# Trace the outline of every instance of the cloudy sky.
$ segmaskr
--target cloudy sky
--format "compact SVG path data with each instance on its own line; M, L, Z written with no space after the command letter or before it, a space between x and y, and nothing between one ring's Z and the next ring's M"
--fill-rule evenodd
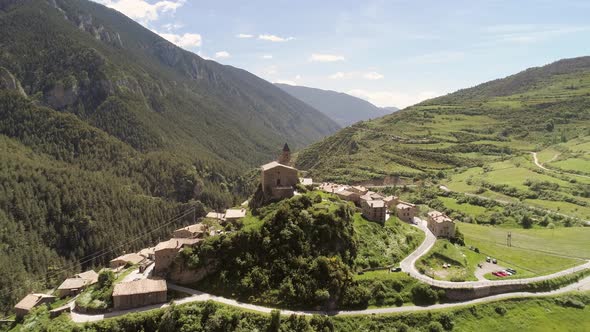
M590 55L590 1L582 0L519 0L413 1L409 0L369 1L335 0L310 1L306 0L243 1L231 0L95 0L118 10L179 46L216 61L245 69L269 81L308 86L345 92L364 98L379 106L406 107L419 101L514 73L532 66L539 66L562 58Z

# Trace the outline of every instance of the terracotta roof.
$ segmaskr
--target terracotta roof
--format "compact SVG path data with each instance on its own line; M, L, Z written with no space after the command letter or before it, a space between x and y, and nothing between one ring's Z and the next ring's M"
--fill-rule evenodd
M349 197L349 196L357 194L357 193L352 192L347 190L344 190L336 192L337 195L342 196Z
M234 219L241 218L245 217L246 213L246 209L228 209L227 211L226 209L225 218L228 219Z
M168 249L179 249L184 245L192 245L197 243L201 241L201 239L181 238L173 238L166 241L161 242L155 247L155 251L163 250Z
M262 170L264 171L272 169L278 167L280 167L288 169L297 171L298 170L292 167L281 164L276 161L273 161L271 162L261 166Z
M118 296L133 295L150 293L157 292L163 292L167 291L167 285L165 280L159 279L143 279L141 280L115 284L112 296Z
M139 251L138 254L146 258L147 258L155 253L155 247L151 247L149 248L145 248Z
M130 253L118 257L110 261L110 262L121 261L127 262L133 264L137 264L144 260L146 258L136 253Z
M366 201L366 204L373 208L381 208L385 207L385 202L382 200L370 200Z
M449 222L454 223L454 222L451 218L444 214L438 211L430 211L432 212L428 212L428 216L434 221L438 223Z
M415 207L415 204L410 203L401 201L396 205L396 208L401 209L411 208Z
M201 223L197 223L199 224L195 224L184 227L176 230L175 232L185 230L190 232L191 233L202 233L205 231L206 225Z
M43 294L28 294L20 301L15 305L15 308L19 309L30 310L37 305L40 300L46 297L51 298L55 298L54 296Z
M79 278L67 278L58 288L58 290L80 289L84 287L89 283L87 280Z
M87 281L89 283L87 284L92 284L98 282L98 273L92 270L90 270L88 271L74 275L78 278L80 278Z

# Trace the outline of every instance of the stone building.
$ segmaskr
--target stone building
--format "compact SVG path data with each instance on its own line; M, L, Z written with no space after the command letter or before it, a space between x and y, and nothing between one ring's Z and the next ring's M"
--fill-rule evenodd
M58 287L55 293L58 297L62 298L68 296L72 296L77 294L87 287L89 283L87 280L80 278L68 278Z
M263 193L267 200L275 200L289 198L294 195L295 187L299 182L298 170L290 166L291 160L290 150L287 144L285 143L282 153L277 160L261 166L261 183Z
M386 208L385 204L383 200L361 200L361 204L362 214L365 218L369 220L378 222L383 224L386 220Z
M453 220L446 215L438 211L432 211L427 214L428 215L427 224L428 228L436 237L440 237L451 238L455 237L455 224Z
M353 202L358 205L359 203L360 205L360 196L358 193L347 190L336 191L335 193L340 199Z
M399 202L399 197L395 196L388 196L383 199L383 200L385 203L387 208L390 210L396 206Z
M17 318L21 318L25 316L34 308L40 305L53 303L57 298L54 296L43 294L28 294L20 301L16 304L13 310Z
M129 253L131 254L126 254L118 257L112 260L111 260L109 265L111 269L116 269L116 268L128 265L133 265L141 263L141 262L146 258L141 255L136 253Z
M176 238L202 238L206 232L208 227L204 224L202 223L198 223L196 224L191 225L175 230L173 233L173 237Z
M407 222L413 222L413 218L418 214L418 210L417 206L411 203L400 201L399 202L396 206L396 214L399 219L404 221Z
M200 242L203 239L197 238L172 238L172 239L165 241L159 243L155 248L155 254L154 271L153 269L154 275L165 276L170 266L181 249L186 246L193 246Z
M155 304L167 302L167 285L165 280L157 279L143 279L135 281L115 284L112 296L114 308L115 310L135 308Z

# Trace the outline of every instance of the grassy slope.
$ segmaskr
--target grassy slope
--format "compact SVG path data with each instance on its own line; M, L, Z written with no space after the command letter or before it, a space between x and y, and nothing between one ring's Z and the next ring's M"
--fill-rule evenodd
M574 191L570 175L532 172L536 168L528 151L541 150L552 145L558 150L560 145L575 147L575 153L564 154L564 158L573 155L572 159L554 161L555 166L578 171L590 168L590 162L585 161L590 147L587 143L589 138L590 102L590 57L565 60L539 68L531 69L504 79L494 81L418 104L395 114L378 119L357 124L319 142L299 153L296 163L299 167L310 170L310 174L317 178L347 182L388 179L394 176L414 177L438 175L443 170L452 189L462 191L475 191L478 187L461 181L470 176L479 176L484 165L495 168L486 178L493 183L505 183L522 189L526 177L560 184L559 194L574 195ZM590 218L589 207L573 203L558 203L550 200L530 200L529 204L570 214L575 217ZM551 159L551 152L541 153L541 162ZM576 177L579 184L589 185L583 178ZM578 195L576 199L587 202L585 198ZM499 192L489 192L491 197Z

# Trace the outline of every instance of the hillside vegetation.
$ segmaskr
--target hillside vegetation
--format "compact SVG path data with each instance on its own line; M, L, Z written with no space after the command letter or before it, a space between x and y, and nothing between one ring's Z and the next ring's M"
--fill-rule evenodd
M452 190L472 193L496 199L523 200L529 205L556 211L563 209L571 216L589 219L590 178L582 177L590 165L587 161L590 131L590 56L559 61L546 66L527 70L512 76L423 102L399 112L375 120L358 123L305 149L298 154L296 166L310 171L311 176L325 180L333 180L346 183L367 181L392 183L402 177L401 183L419 179L447 183ZM564 152L547 165L553 170L544 170L535 165L530 152L542 150L551 146Z
M254 166L273 157L285 141L299 148L336 130L338 125L314 109L267 82L243 70L205 60L172 44L121 14L91 1L57 0L28 0L0 2L0 144L0 312L4 312L27 292L46 290L59 284L64 277L80 270L104 264L117 255L151 245L175 228L201 216L209 208L224 208L242 201L252 190L251 179L242 175ZM192 209L190 216L168 221Z

